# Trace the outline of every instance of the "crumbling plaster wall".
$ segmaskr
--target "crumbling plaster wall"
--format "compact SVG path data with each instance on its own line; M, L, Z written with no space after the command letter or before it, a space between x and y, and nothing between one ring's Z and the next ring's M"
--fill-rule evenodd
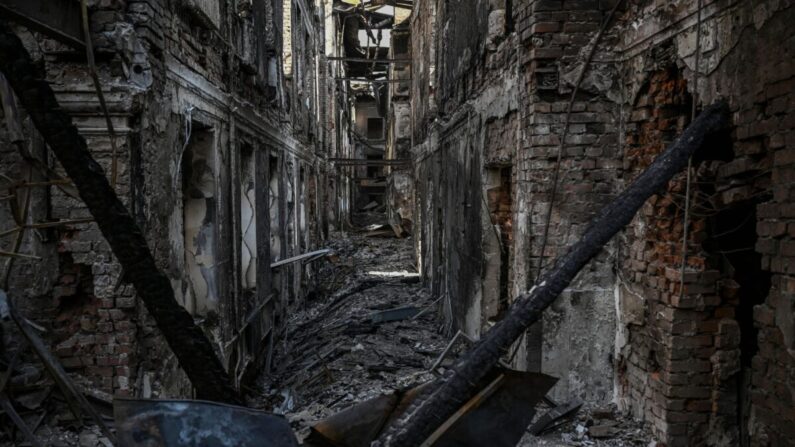
M281 2L217 2L222 20L206 20L203 8L183 8L181 4L156 0L127 1L91 5L91 18L100 75L117 136L118 193L143 228L159 266L170 276L177 296L183 300L187 275L185 245L197 242L195 237L186 237L183 186L187 173L185 155L201 135L203 155L213 158L202 181L209 180L214 212L205 214L213 241L209 267L216 282L215 304L203 309L189 307L213 341L235 380L266 359L279 320L288 300L296 306L310 289L311 271L307 266L287 266L296 283L271 283L270 262L314 247L319 239L316 210L310 203L319 192L299 183L290 192L303 210L306 233L290 241L277 227L282 253L274 259L267 255L257 257L257 290L253 293L240 276L242 259L241 153L244 144L253 152L254 176L269 185L272 160L290 160L297 172L279 169L280 200L286 200L287 182L298 183L298 166L305 166L304 183L312 183L323 170L310 136L319 134L314 118L302 122L296 134L282 103L289 87L281 83L281 65L272 63L282 47L273 25L281 15ZM126 285L105 241L92 223L70 223L90 216L80 201L52 187L35 189L30 222L71 221L45 230L37 230L45 239L27 232L22 250L35 250L43 261L15 262L11 277L11 295L39 305L22 310L45 327L58 326L53 348L67 367L106 392L149 396L191 396L189 384L130 285ZM72 50L19 27L19 33L34 56L43 61L62 106L69 110L95 157L109 174L112 156L107 131L86 68ZM257 251L270 252L270 187L256 189ZM17 164L8 138L3 137L3 173L16 175ZM323 36L298 49L297 57L313 60ZM26 145L40 140L27 122L24 130ZM57 165L37 142L36 152L57 171ZM14 221L3 211L0 229L10 227ZM77 324L65 324L65 316L74 315L77 308ZM4 249L11 240L2 238Z
M414 79L420 78L412 93L421 95L425 84L444 86L435 96L412 97L417 192L417 214L421 223L419 241L423 270L433 291L448 300L447 318L475 337L493 324L514 298L531 287L535 279L557 143L554 134L560 132L571 82L549 81L551 70L557 68L556 58L566 54L562 66L570 71L577 64L594 23L598 24L605 11L583 11L586 6L578 4L551 12L549 2L514 3L494 2L472 2L462 5L422 2L434 15L415 14L413 21ZM579 396L604 402L612 397L612 357L615 311L610 258L604 255L579 277L575 285L545 316L543 324L534 327L511 355L516 367L540 370L562 378L554 396L564 398ZM556 198L546 255L547 260L573 241L591 217L612 195L614 170L618 168L615 129L608 126L617 116L617 108L605 108L608 87L590 85L585 99L577 103L562 172L561 188ZM488 197L502 188L489 181L496 169L510 172L508 202L511 234L507 244L502 241L505 228ZM473 140L470 158L480 165L474 173L456 163L448 141L457 138ZM537 24L545 13L559 21L569 18L578 22L578 27L568 27L566 37L551 35ZM435 51L414 37L420 31L426 34L431 26L438 37ZM474 282L469 271L449 264L462 257L477 270ZM475 208L474 218L450 226L449 222L466 213ZM446 185L444 178L470 179L466 185ZM466 247L477 246L471 253L456 246L466 233ZM440 47L445 49L444 56L431 59ZM597 145L606 149L585 151L588 145ZM461 191L462 187L475 188L472 192ZM507 300L499 292L507 288ZM585 137L586 129L597 134Z

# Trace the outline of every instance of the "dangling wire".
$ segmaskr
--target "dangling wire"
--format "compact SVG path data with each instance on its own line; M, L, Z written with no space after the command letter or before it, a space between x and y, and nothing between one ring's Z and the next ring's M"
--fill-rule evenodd
M684 295L685 279L685 275L688 253L689 222L690 212L690 204L692 173L692 155L688 160L687 171L684 213L682 247L682 256L680 270L680 286L679 295L681 299ZM691 122L695 119L696 113L696 107L698 100L698 85L700 70L701 34L702 8L703 0L698 0L696 38L696 48L694 66L694 76L691 115Z

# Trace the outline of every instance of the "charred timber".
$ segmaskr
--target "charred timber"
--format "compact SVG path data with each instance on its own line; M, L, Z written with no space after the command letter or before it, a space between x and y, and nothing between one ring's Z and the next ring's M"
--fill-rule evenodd
M29 114L35 126L68 174L125 272L126 279L131 282L190 380L200 399L236 404L242 402L208 339L187 311L176 301L170 281L158 268L142 232L107 180L103 170L90 154L85 140L78 132L69 115L59 106L53 91L19 39L5 22L0 19L0 69L7 78L24 108Z
M541 318L543 312L564 290L578 273L603 247L613 236L629 223L646 200L663 189L673 176L685 167L690 156L704 144L706 137L728 126L729 106L721 102L706 108L671 146L664 151L630 186L596 216L577 243L573 245L565 255L557 259L553 268L544 275L533 289L519 297L506 317L495 326L441 378L399 418L383 431L375 446L416 446L421 444L463 404L477 392L476 386L492 369L501 357L526 329Z

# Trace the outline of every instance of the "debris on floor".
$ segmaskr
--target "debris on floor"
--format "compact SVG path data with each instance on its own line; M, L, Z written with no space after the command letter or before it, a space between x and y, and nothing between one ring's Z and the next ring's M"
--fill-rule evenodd
M369 238L357 233L339 233L326 245L335 252L336 262L325 264L318 274L320 286L328 292L327 298L311 302L293 314L286 326L293 328L277 348L274 371L259 380L266 395L254 399L253 405L266 410L282 409L287 395L293 402L292 409L284 411L301 439L307 436L311 425L353 404L423 383L434 378L428 370L447 345L447 339L440 334L434 311L424 311L437 304L419 282L413 262L411 238Z
M480 385L481 390L475 397L464 403L456 413L437 428L424 444L440 447L477 447L487 445L495 447L514 447L523 435L524 429L536 413L536 405L558 380L547 375L496 368ZM429 384L424 384L408 390L385 394L349 407L314 425L307 443L312 446L368 447L390 422L402 416L416 398L428 389Z
M658 445L651 436L650 427L618 412L614 403L601 407L588 406L577 399L571 402L555 408L564 409L555 412L560 416L548 430L537 436L532 435L529 429L517 447L585 447L589 446L610 447L652 447ZM540 421L544 419L544 411L539 410L537 418L531 426L531 430ZM568 411L570 417L563 416L566 408L572 408L580 404L579 410Z
M312 427L323 421L337 421L341 414L357 414L357 408L371 408L367 416L378 420L376 407L388 412L397 395L438 377L429 371L443 372L471 342L461 332L451 337L444 337L434 316L438 302L420 285L411 254L412 238L368 238L363 233L335 233L327 245L335 254L332 262L323 264L318 274L319 282L326 295L294 313L286 326L294 328L277 348L274 371L261 377L259 383L264 395L253 397L251 404L264 410L285 414L302 443L309 441ZM536 404L533 421L549 418L542 434L535 436L526 433L518 445L523 446L647 446L651 438L644 427L609 410L584 408L581 401L574 399L557 408L557 415L550 414L551 404ZM375 213L359 215L361 227L380 224ZM373 433L367 432L352 439L372 439ZM319 439L316 430L313 439Z

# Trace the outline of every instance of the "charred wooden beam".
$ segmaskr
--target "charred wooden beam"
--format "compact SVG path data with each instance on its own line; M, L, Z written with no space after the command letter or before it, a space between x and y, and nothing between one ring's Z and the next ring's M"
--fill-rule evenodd
M203 332L195 323L191 315L176 301L170 281L159 269L140 229L109 183L102 168L93 158L83 137L79 134L70 117L59 105L52 89L38 69L20 40L4 21L0 20L0 70L7 78L23 106L30 116L37 129L65 169L125 272L127 280L132 283L197 392L197 396L202 399L237 404L241 401L213 347Z
M397 64L410 64L412 59L406 58L381 58L371 59L360 57L346 57L330 56L326 59L331 61L354 62L372 63Z
M727 127L729 112L726 103L718 103L707 108L666 151L661 154L629 187L599 213L586 230L580 240L569 249L541 279L533 289L519 297L506 317L495 326L442 377L398 419L389 426L374 445L383 446L416 446L421 444L462 405L478 392L476 385L492 370L500 358L528 327L540 319L544 310L560 295L578 273L603 247L613 236L629 223L646 200L663 189L673 176L685 167L689 158L704 142L708 135Z
M329 158L328 160L338 165L402 165L411 163L411 159L366 159L344 158Z
M410 78L402 79L369 79L365 78L345 77L336 77L335 80L340 81L363 82L379 84L389 83L387 84L395 83L410 82L411 80Z

